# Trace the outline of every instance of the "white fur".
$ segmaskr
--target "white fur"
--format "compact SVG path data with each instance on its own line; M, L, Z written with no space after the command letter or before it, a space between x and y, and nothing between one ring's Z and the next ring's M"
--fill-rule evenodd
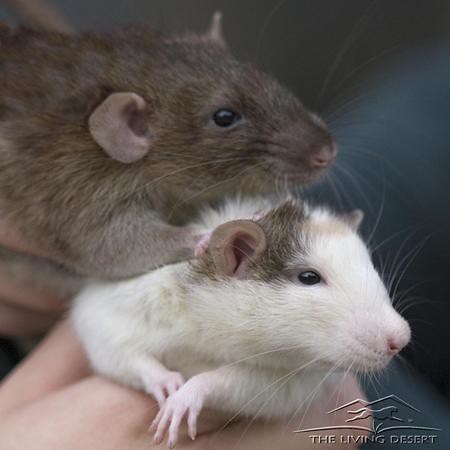
M114 283L96 283L86 288L75 301L72 313L73 324L88 353L93 368L100 373L136 388L148 391L145 379L145 368L155 360L171 370L181 372L185 378L211 374L206 380L217 380L205 401L206 406L232 413L277 418L289 416L299 409L330 369L339 364L341 369L382 367L391 358L386 352L386 341L390 335L400 336L406 343L410 333L408 325L392 308L387 292L371 263L366 247L356 233L326 210L313 209L300 237L310 242L309 254L287 261L293 275L291 282L276 283L230 278L218 281L192 276L192 267L189 262L168 266L131 280ZM222 223L236 218L247 218L267 208L267 201L239 201L227 203L220 211L206 210L198 224L202 228L213 228ZM314 286L304 286L295 278L299 272L310 269L322 273L325 282Z

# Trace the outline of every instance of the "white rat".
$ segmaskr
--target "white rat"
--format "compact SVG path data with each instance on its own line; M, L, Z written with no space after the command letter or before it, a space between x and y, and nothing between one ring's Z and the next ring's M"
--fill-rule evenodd
M194 439L197 432L197 419L201 410L207 408L226 413L274 419L291 417L331 369L368 371L384 367L410 340L410 329L407 323L393 308L387 291L372 263L366 247L356 231L363 215L358 211L345 215L336 215L324 208L313 208L298 201L288 200L267 211L267 203L256 201L229 202L221 211L205 211L200 227L214 229L197 260L166 266L128 281L91 284L76 298L72 314L73 323L85 347L94 370L111 378L153 395L159 403L160 410L153 424L155 442L160 443L168 431L169 448L177 442L180 425L186 418L189 436ZM235 220L250 217L254 220Z

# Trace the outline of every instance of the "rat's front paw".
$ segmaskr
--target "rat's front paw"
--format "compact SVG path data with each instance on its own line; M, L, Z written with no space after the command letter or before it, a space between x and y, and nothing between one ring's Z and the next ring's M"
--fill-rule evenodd
M144 383L146 392L155 397L158 403L160 410L163 406L167 397L175 393L184 383L184 378L179 372L171 371L151 371L146 378L144 375Z
M161 444L168 430L169 435L168 440L168 447L173 448L178 440L179 428L184 417L187 419L188 431L189 437L194 440L197 433L197 420L202 408L204 397L202 392L193 389L186 383L180 390L169 396L150 427L150 431L155 431L154 440L155 444Z

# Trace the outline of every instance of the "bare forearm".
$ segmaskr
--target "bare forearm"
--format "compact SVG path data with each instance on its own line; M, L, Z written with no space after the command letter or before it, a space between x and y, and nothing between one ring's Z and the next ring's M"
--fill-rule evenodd
M68 323L62 321L52 330L44 341L36 348L32 354L23 361L0 385L0 417L8 414L12 411L31 403L82 378L89 373L88 365L81 346L76 339Z

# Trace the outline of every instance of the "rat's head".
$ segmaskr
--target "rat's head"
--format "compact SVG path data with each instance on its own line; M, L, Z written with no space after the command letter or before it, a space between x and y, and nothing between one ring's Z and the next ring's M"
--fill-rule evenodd
M213 232L207 253L202 257L199 268L208 275L218 292L210 301L221 304L221 319L231 327L239 327L229 332L236 336L242 335L244 343L249 341L249 332L253 342L261 345L254 353L280 349L292 349L286 353L291 363L317 360L318 364L358 370L371 370L384 367L410 340L410 326L393 308L387 291L372 263L367 249L356 231L363 217L360 211L344 215L334 214L325 209L311 208L293 201L289 201L271 211L257 222L246 220L230 222L220 226Z
M161 39L146 68L146 84L134 92L117 92L110 95L94 110L89 120L91 135L110 157L124 163L147 164L157 176L174 186L180 186L180 194L201 194L196 199L203 199L207 194L213 196L237 190L248 192L270 191L278 180L287 181L293 184L302 184L317 179L335 158L336 146L327 127L317 116L309 112L294 95L272 78L249 65L238 62L227 49L221 32L220 15L215 14L209 31L205 34Z

